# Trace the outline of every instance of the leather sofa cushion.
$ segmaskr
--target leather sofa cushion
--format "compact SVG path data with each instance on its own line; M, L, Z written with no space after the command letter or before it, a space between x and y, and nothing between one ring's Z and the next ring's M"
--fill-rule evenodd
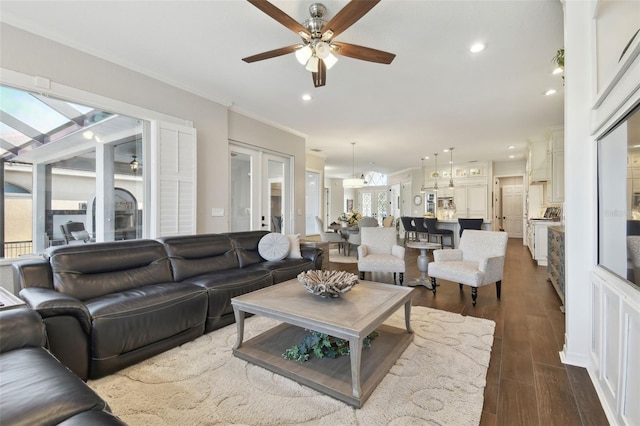
M268 231L248 231L244 232L240 232L226 233L232 241L238 255L239 265L241 269L251 265L265 261L265 259L261 257L258 251L258 244L263 236L269 233Z
M312 269L316 269L314 262L308 259L303 258L299 259L291 259L287 258L279 261L268 261L253 265L244 270L261 269L271 271L274 284L280 283L297 277L301 273Z
M0 355L0 412L3 425L22 424L26 425L57 424L78 413L90 410L99 410L108 409L106 403L81 380L46 351L42 348L30 347L8 352Z
M97 360L111 358L157 342L204 323L207 307L207 294L201 287L183 283L163 283L133 289L111 294L85 302L87 307L92 316L91 349L92 359Z
M51 252L50 261L53 273L54 288L59 292L84 301L113 293L157 283L169 282L173 280L171 266L163 245L153 240L129 240L129 241L88 244L80 246L68 246Z
M231 241L228 236L219 234L206 234L202 235L165 237L157 240L165 245L167 253L170 257L175 281L181 281L194 276L227 269L238 269L239 265L237 256Z
M185 281L200 286L208 291L209 306L208 311L208 324L217 320L222 316L233 312L231 304L231 298L259 289L272 285L273 283L272 275L267 271L263 269L248 270L246 269L235 269L193 277ZM210 331L209 326L206 331Z

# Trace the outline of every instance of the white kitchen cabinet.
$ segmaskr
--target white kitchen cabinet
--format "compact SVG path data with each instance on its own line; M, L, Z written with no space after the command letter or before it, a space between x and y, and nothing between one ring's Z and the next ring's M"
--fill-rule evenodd
M482 218L487 219L487 209L488 185L468 185L454 188L454 201L456 208L456 214L458 218Z
M549 158L550 154L547 141L539 141L537 142L530 142L529 147L528 167L529 175L529 179L530 183L535 182L545 182L549 180Z
M548 262L547 260L548 244L548 227L551 226L558 225L560 222L548 221L540 221L530 220L528 226L528 244L532 257L537 263L540 266L547 266Z
M551 203L560 203L564 202L564 137L563 130L560 129L555 131L551 132L550 137L549 144L551 151Z

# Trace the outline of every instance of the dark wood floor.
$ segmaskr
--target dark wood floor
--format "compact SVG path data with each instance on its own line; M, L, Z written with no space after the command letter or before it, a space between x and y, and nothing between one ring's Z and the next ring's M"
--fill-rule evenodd
M413 304L492 320L496 322L495 334L484 397L484 404L481 425L607 425L608 423L586 369L562 364L559 357L565 333L564 315L560 310L561 302L552 286L546 279L546 267L537 266L520 239L509 239L502 288L501 301L496 299L495 284L479 288L476 307L471 304L470 288L465 285L461 292L457 283L442 281L435 296L426 288L419 286ZM405 283L419 277L416 262L419 251L407 248ZM330 263L331 269L342 270L357 273L357 265ZM381 274L375 280L392 283L392 274Z

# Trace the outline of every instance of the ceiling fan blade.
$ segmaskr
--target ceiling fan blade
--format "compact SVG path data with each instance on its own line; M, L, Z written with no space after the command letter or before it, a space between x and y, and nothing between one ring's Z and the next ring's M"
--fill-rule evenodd
M355 23L374 7L381 0L352 0L331 19L323 28L323 35L328 31L332 32L331 38L335 37Z
M396 55L388 52L357 45L341 42L331 42L332 52L336 54L366 61L386 64L390 64L392 62Z
M249 0L247 1L289 29L298 34L302 33L310 37L310 32L303 26L291 17L277 7L265 0Z
M265 52L248 57L241 59L246 62L250 63L275 57L287 54L294 52L297 48L301 46L300 44L295 44L297 45L293 45L277 49Z
M326 66L323 60L319 58L318 65L318 72L313 72L312 75L313 80L314 84L314 87L320 87L325 86L326 82Z

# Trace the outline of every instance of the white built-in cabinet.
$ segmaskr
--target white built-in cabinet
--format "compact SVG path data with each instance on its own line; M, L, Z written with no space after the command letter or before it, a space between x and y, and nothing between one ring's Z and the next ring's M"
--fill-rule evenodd
M548 143L545 139L540 141L530 141L529 146L528 165L529 183L543 182L547 182L550 176L549 163L550 153L548 147Z
M487 219L487 207L488 187L485 183L484 185L472 185L462 186L454 188L454 201L456 208L456 214L458 218L482 218Z
M550 132L549 137L549 146L551 154L551 203L560 203L564 202L564 134L563 129L558 129Z

